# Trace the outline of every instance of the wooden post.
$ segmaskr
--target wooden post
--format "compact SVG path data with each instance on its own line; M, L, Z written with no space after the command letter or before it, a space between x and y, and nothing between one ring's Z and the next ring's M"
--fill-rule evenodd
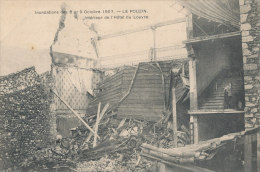
M100 118L99 120L100 116L101 103L99 101L97 115L96 119L95 132L94 136L93 147L96 147L97 138L98 130L99 122Z
M93 129L78 115L77 112L74 111L67 102L60 97L59 96L55 91L51 89L52 92L66 105L73 113L86 127L88 129L93 133L95 133ZM99 136L96 137L101 138Z
M191 60L190 62L189 60L189 69L190 87L190 110L197 110L198 108L197 91L197 87L196 70L196 62L195 60ZM198 119L197 115L191 115L190 118L190 123L192 123L193 127L193 131L191 131L193 134L193 138L190 139L193 139L193 143L197 144L199 141L198 124Z
M177 146L177 138L178 140L177 135L177 112L176 103L177 105L176 98L176 91L174 85L172 87L172 109L173 125L173 132L174 138L173 138L174 140L174 144L176 148Z
M159 170L159 172L166 172L166 165L164 163L158 162Z
M190 115L190 125L189 123L190 127L190 138L191 144L194 144L194 123L192 121L193 119Z
M199 134L198 121L198 117L199 116L195 115L193 117L193 128L194 126L193 130L194 128L194 134L193 132L194 136L193 134L194 138L194 143L197 144L199 143Z
M188 16L187 14L186 21L186 28L187 38L188 40L193 38L193 16L191 12Z
M244 146L244 160L245 164L244 167L244 171L251 172L252 172L252 142L251 135L249 134L247 135L245 135Z
M260 126L257 130L257 168L258 172L260 172Z
M190 118L190 124L191 128L190 126L191 132L191 143L196 144L198 144L199 140L198 125L197 116L195 115L191 115Z
M156 50L156 27L154 26L151 27L153 34L153 45L154 43L153 47L153 51L154 49L153 53L154 57L153 55L153 61L156 61L156 55L157 57L156 53L157 55Z
M197 91L197 85L196 68L196 61L194 60L190 60L189 63L189 70L190 86L190 110L197 110L198 108Z

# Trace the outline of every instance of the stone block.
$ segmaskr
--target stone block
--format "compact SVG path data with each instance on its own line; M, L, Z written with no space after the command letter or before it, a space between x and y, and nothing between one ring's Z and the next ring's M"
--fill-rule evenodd
M245 14L243 13L248 13L251 9L251 5L250 4L246 4L244 5L240 5L240 13Z
M256 52L260 51L259 50L259 47L254 47L252 50ZM258 56L256 53L256 58Z
M243 54L244 56L248 56L252 54L250 50L246 49L243 49Z
M248 48L248 47L247 43L242 43L242 48L245 49L243 48Z
M255 104L250 102L246 102L246 106L249 107L253 107L257 105Z
M257 112L257 108L252 108L251 111L252 113L256 113Z
M249 56L246 57L249 58L258 58L258 55L257 54L253 54Z
M249 120L254 124L256 123L256 118L254 117Z
M246 76L245 75L244 80L251 81L252 79L252 77L250 76Z
M260 113L256 113L255 116L255 117L260 118Z
M252 28L250 24L248 23L244 23L246 24L241 24L241 29L242 31L249 30Z
M259 81L260 81L260 76L256 76L255 79Z
M245 56L243 56L243 62L245 65L247 61L247 57Z
M248 14L241 14L240 17L240 21L241 23L245 23L247 19Z
M245 2L243 3L247 4L251 4L252 2L252 0L245 0Z
M245 123L245 128L253 128L255 126L253 124Z
M250 114L245 114L245 118L253 118L254 116L254 114L252 113L248 113Z
M248 30L246 31L242 31L242 37L250 36L249 35L249 31Z
M242 37L242 41L243 43L248 42L250 42L254 40L255 39L251 36L245 36L247 37Z
M251 84L247 85L244 86L246 90L254 88L253 87L253 85Z
M257 68L257 64L244 64L244 70L256 70Z

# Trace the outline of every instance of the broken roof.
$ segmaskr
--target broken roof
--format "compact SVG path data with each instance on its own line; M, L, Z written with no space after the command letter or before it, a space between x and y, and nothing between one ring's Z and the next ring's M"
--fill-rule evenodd
M239 1L237 0L177 0L178 2L193 13L199 16L207 19L213 21L226 25L230 25L234 26L238 29L240 27L239 22L240 22L239 5Z

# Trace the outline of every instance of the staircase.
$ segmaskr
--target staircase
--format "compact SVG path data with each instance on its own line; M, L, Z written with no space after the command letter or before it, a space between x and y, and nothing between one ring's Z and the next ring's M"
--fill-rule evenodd
M228 83L231 83L232 101L231 99L232 107L230 108L235 109L237 109L238 103L238 101L242 101L243 103L243 84L242 77L238 76L231 76L233 77L221 78L217 79L212 85L207 92L203 97L201 97L202 100L200 104L199 109L204 110L217 110L224 109L224 89Z

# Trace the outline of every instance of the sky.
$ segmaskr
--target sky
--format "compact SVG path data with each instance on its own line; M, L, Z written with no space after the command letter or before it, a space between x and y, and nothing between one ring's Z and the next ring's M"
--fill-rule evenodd
M182 12L177 12L182 9L173 1L124 1L53 1L34 1L0 0L0 75L4 75L18 71L31 66L35 66L38 73L42 73L46 71L50 70L51 60L49 53L49 49L53 42L54 37L58 27L61 14L35 14L36 11L59 11L62 4L66 4L67 9L87 11L100 10L100 11L107 10L119 11L126 10L146 10L148 13L134 14L126 14L132 16L148 16L148 19L120 19L82 20L87 16L107 16L124 15L119 13L113 14L78 14L78 25L70 21L74 16L67 13L67 20L63 35L72 39L84 39L87 33L88 27L84 28L84 23L90 24L93 23L99 35L103 35L129 29L131 29L171 20L185 16ZM111 38L100 42L100 52L101 56L107 56L144 50L151 46L152 38L152 32L150 30L120 37ZM183 24L182 27L171 26L163 28L158 33L159 37L157 40L159 46L170 45L174 44L174 40L184 40ZM69 45L63 47L64 51L69 47L78 48L72 40ZM137 38L142 41L136 41ZM83 43L81 47L85 48ZM173 39L168 39L170 37Z

